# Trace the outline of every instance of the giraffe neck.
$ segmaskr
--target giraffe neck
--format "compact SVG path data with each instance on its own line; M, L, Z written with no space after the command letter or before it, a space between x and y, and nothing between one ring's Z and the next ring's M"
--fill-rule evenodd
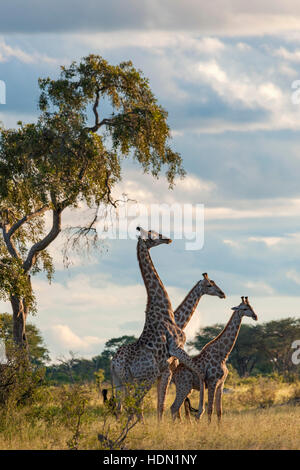
M218 345L219 352L223 360L227 360L228 357L234 346L239 333L240 328L241 324L242 318L239 313L240 312L235 310L224 329L216 338L209 343L210 344Z
M190 291L175 311L174 310L175 321L178 327L184 329L190 320L195 311L200 300L203 294L202 290L199 291L199 283L197 283Z
M154 266L147 247L144 241L139 238L137 246L137 255L141 272L147 292L147 307L146 312L149 310L150 306L154 306L157 301L160 305L164 304L167 309L171 309L171 303L167 292L164 287L162 282Z

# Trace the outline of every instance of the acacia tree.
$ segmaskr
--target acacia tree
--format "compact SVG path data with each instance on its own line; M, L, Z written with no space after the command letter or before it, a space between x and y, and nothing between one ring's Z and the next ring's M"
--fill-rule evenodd
M167 121L167 113L158 103L149 86L148 80L128 61L115 66L109 65L101 56L89 55L78 63L74 62L68 67L62 67L59 79L40 79L39 116L36 123L27 124L19 123L17 129L1 129L0 142L0 226L2 234L0 242L0 297L11 302L13 314L13 338L18 345L26 347L26 320L29 312L36 309L30 276L42 270L46 272L49 279L53 276L54 267L47 249L62 231L62 217L66 208L78 208L81 202L90 208L97 208L101 204L116 206L111 193L112 187L121 179L121 163L123 158L132 158L140 164L144 172L148 172L157 177L165 165L167 179L171 187L176 175L184 175L180 154L172 151L169 145L170 131ZM47 214L51 215L51 228L47 228ZM88 224L87 231L91 230L96 217ZM100 106L108 111L105 116L101 111Z

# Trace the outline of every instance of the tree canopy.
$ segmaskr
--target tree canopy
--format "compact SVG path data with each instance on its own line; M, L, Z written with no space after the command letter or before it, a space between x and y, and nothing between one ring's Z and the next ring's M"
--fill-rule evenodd
M1 128L0 137L0 227L2 236L0 240L0 298L11 301L14 321L13 333L15 342L19 344L26 343L25 325L28 312L36 310L30 275L45 270L50 281L54 271L53 261L47 249L62 230L62 213L67 208L78 208L82 204L95 210L95 215L82 233L90 232L97 219L97 210L100 204L116 206L111 190L122 177L122 161L129 157L138 162L144 172L148 172L157 178L164 167L168 184L172 187L175 177L184 175L181 156L170 148L170 131L167 121L167 113L158 103L150 88L148 79L128 61L112 66L100 56L90 54L78 63L74 62L68 67L62 67L58 79L40 78L39 114L36 123L24 124L19 121L17 130Z

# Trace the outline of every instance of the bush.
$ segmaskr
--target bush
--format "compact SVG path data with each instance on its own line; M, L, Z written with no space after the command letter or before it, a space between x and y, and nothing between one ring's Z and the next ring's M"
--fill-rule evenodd
M32 365L29 361L27 351L11 345L9 349L8 360L7 364L0 364L0 406L4 407L8 412L13 407L23 405L33 399L39 388L43 383L45 372L45 368Z
M237 402L241 405L248 407L255 407L266 408L270 406L275 402L276 396L276 387L274 381L268 379L260 378L252 382L246 391L237 393L236 398Z

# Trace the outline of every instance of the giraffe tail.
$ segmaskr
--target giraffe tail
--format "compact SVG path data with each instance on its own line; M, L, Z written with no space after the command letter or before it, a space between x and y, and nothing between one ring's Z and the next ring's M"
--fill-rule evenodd
M187 396L185 399L185 406L188 406L190 412L192 412L197 413L198 411L199 410L191 406L191 403L189 398Z
M113 368L113 364L111 362L110 367L110 378L111 386L112 394L112 398L116 398L114 396L114 382L113 378L114 374Z

